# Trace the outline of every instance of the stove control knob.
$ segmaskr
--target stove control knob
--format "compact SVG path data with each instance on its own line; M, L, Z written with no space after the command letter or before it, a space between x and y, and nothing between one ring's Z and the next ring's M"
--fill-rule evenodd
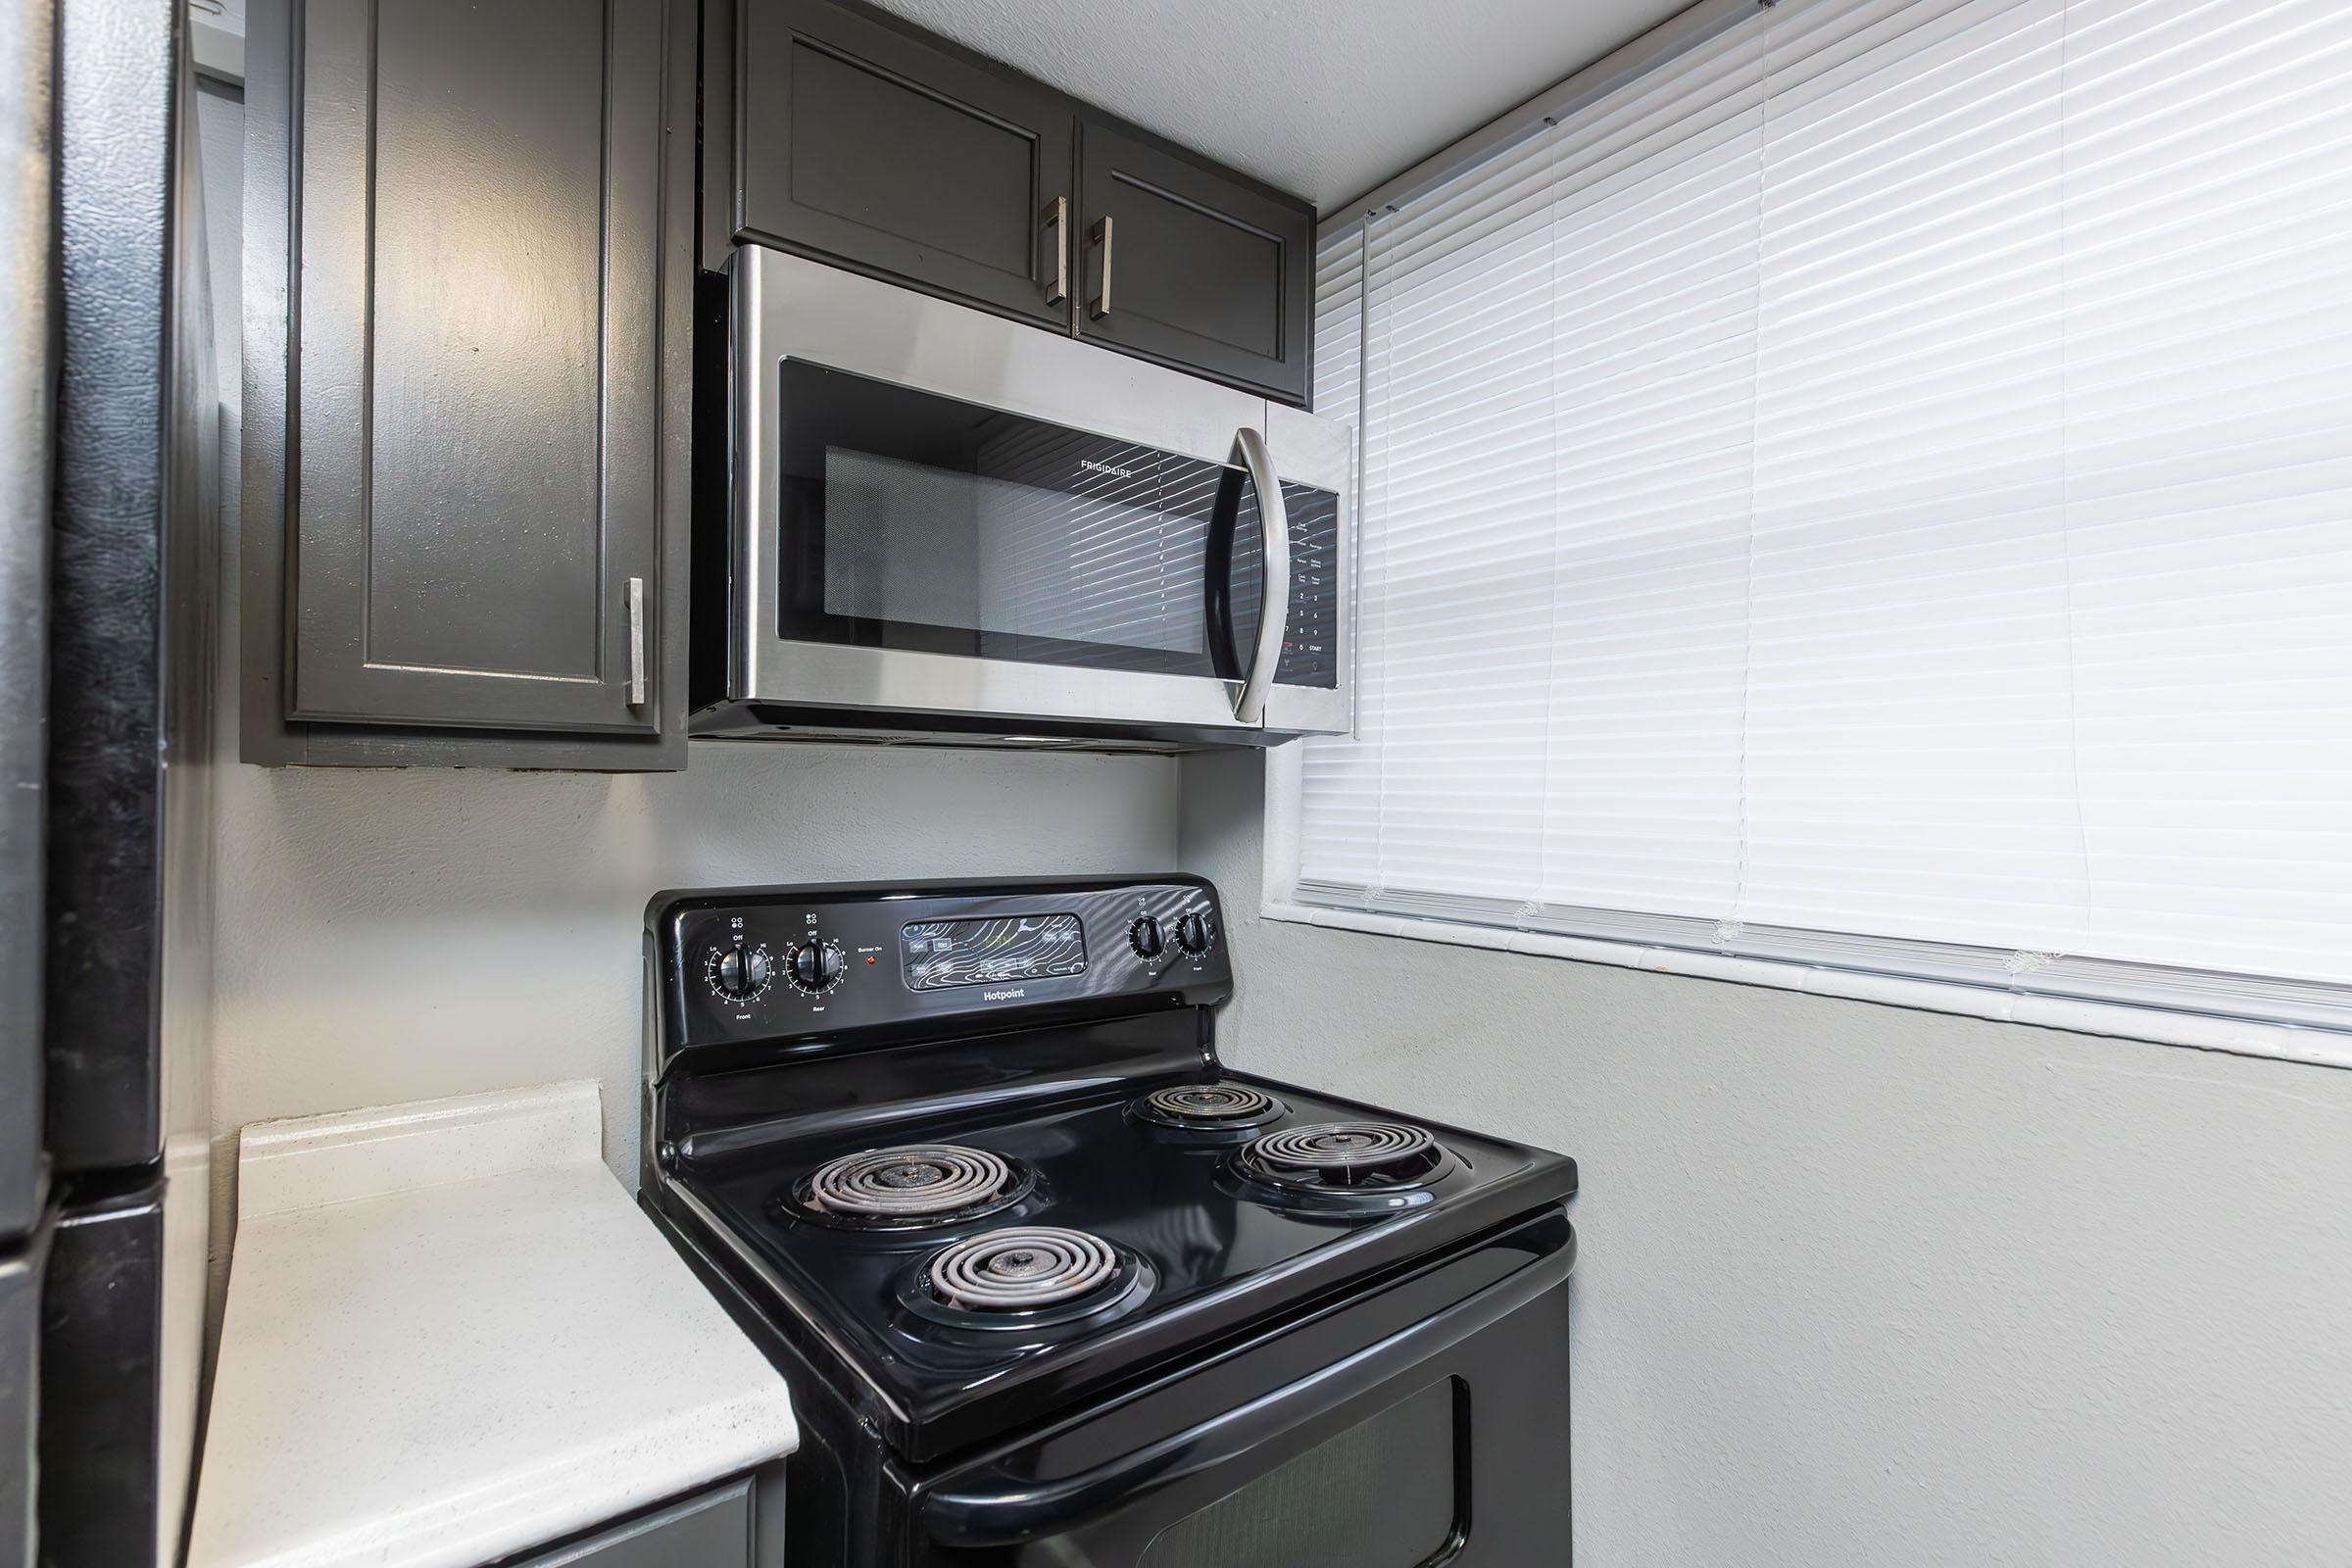
M1130 926L1129 935L1130 944L1136 954L1146 959L1155 958L1164 951L1165 937L1160 921L1154 915L1145 914L1138 917Z
M1211 945L1212 933L1207 916L1194 911L1184 915L1177 921L1176 934L1177 945L1186 955L1197 957L1205 954Z
M844 976L845 961L842 950L836 942L816 940L796 947L788 957L789 979L796 989L810 995L824 994L838 984Z
M772 977L769 955L764 947L747 948L739 944L718 953L711 971L712 982L721 995L740 1000L754 999L766 989Z

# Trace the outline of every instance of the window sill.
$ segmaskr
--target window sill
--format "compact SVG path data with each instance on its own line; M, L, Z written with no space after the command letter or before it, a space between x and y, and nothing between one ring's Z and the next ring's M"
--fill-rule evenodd
M1414 919L1269 901L1260 911L1267 920L1745 984L2056 1029L2335 1067L2352 1067L2352 1034L2322 1028L2308 1028L1816 966L1798 963L1440 921Z

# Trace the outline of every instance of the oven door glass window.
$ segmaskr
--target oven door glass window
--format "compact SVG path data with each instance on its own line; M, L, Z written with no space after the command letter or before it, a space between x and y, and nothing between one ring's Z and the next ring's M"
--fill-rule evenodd
M1262 538L1256 492L1242 467L1160 451L788 359L782 363L778 506L779 636L789 640L922 651L1030 663L1241 679L1257 634L1263 592ZM1285 482L1294 582L1278 682L1332 687L1338 501L1330 493Z
M1456 1382L1449 1379L1429 1387L1308 1449L1162 1530L1141 1557L1139 1568L1415 1568L1444 1558L1455 1542L1459 1512L1457 1492Z

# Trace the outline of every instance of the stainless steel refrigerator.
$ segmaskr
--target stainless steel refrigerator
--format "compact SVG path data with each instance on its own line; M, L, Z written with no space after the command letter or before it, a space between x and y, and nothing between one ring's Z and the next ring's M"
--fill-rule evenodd
M176 1560L196 1432L209 1180L210 764L217 609L219 418L204 278L183 0L10 0L0 7L0 1563L121 1568Z

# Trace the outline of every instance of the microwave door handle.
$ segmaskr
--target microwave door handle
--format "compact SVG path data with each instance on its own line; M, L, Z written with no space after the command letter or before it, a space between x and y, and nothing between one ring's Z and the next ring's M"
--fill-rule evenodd
M1220 471L1203 545L1203 602L1206 649L1214 677L1236 683L1242 678L1241 659L1235 636L1232 596L1243 471L1226 466Z
M1489 1328L1568 1277L1576 1254L1572 1245L1542 1256L1459 1302L1318 1371L1205 1422L1067 1478L1042 1483L1009 1464L993 1465L946 1480L922 1496L917 1508L925 1533L941 1547L962 1550L1013 1545L1064 1533L1167 1487L1215 1469L1304 1424L1325 1416Z
M1260 513L1264 584L1256 642L1234 704L1235 718L1242 724L1263 725L1265 699L1279 662L1287 632L1291 583L1290 537L1285 500L1262 433L1245 426L1237 431L1236 446L1257 492Z

